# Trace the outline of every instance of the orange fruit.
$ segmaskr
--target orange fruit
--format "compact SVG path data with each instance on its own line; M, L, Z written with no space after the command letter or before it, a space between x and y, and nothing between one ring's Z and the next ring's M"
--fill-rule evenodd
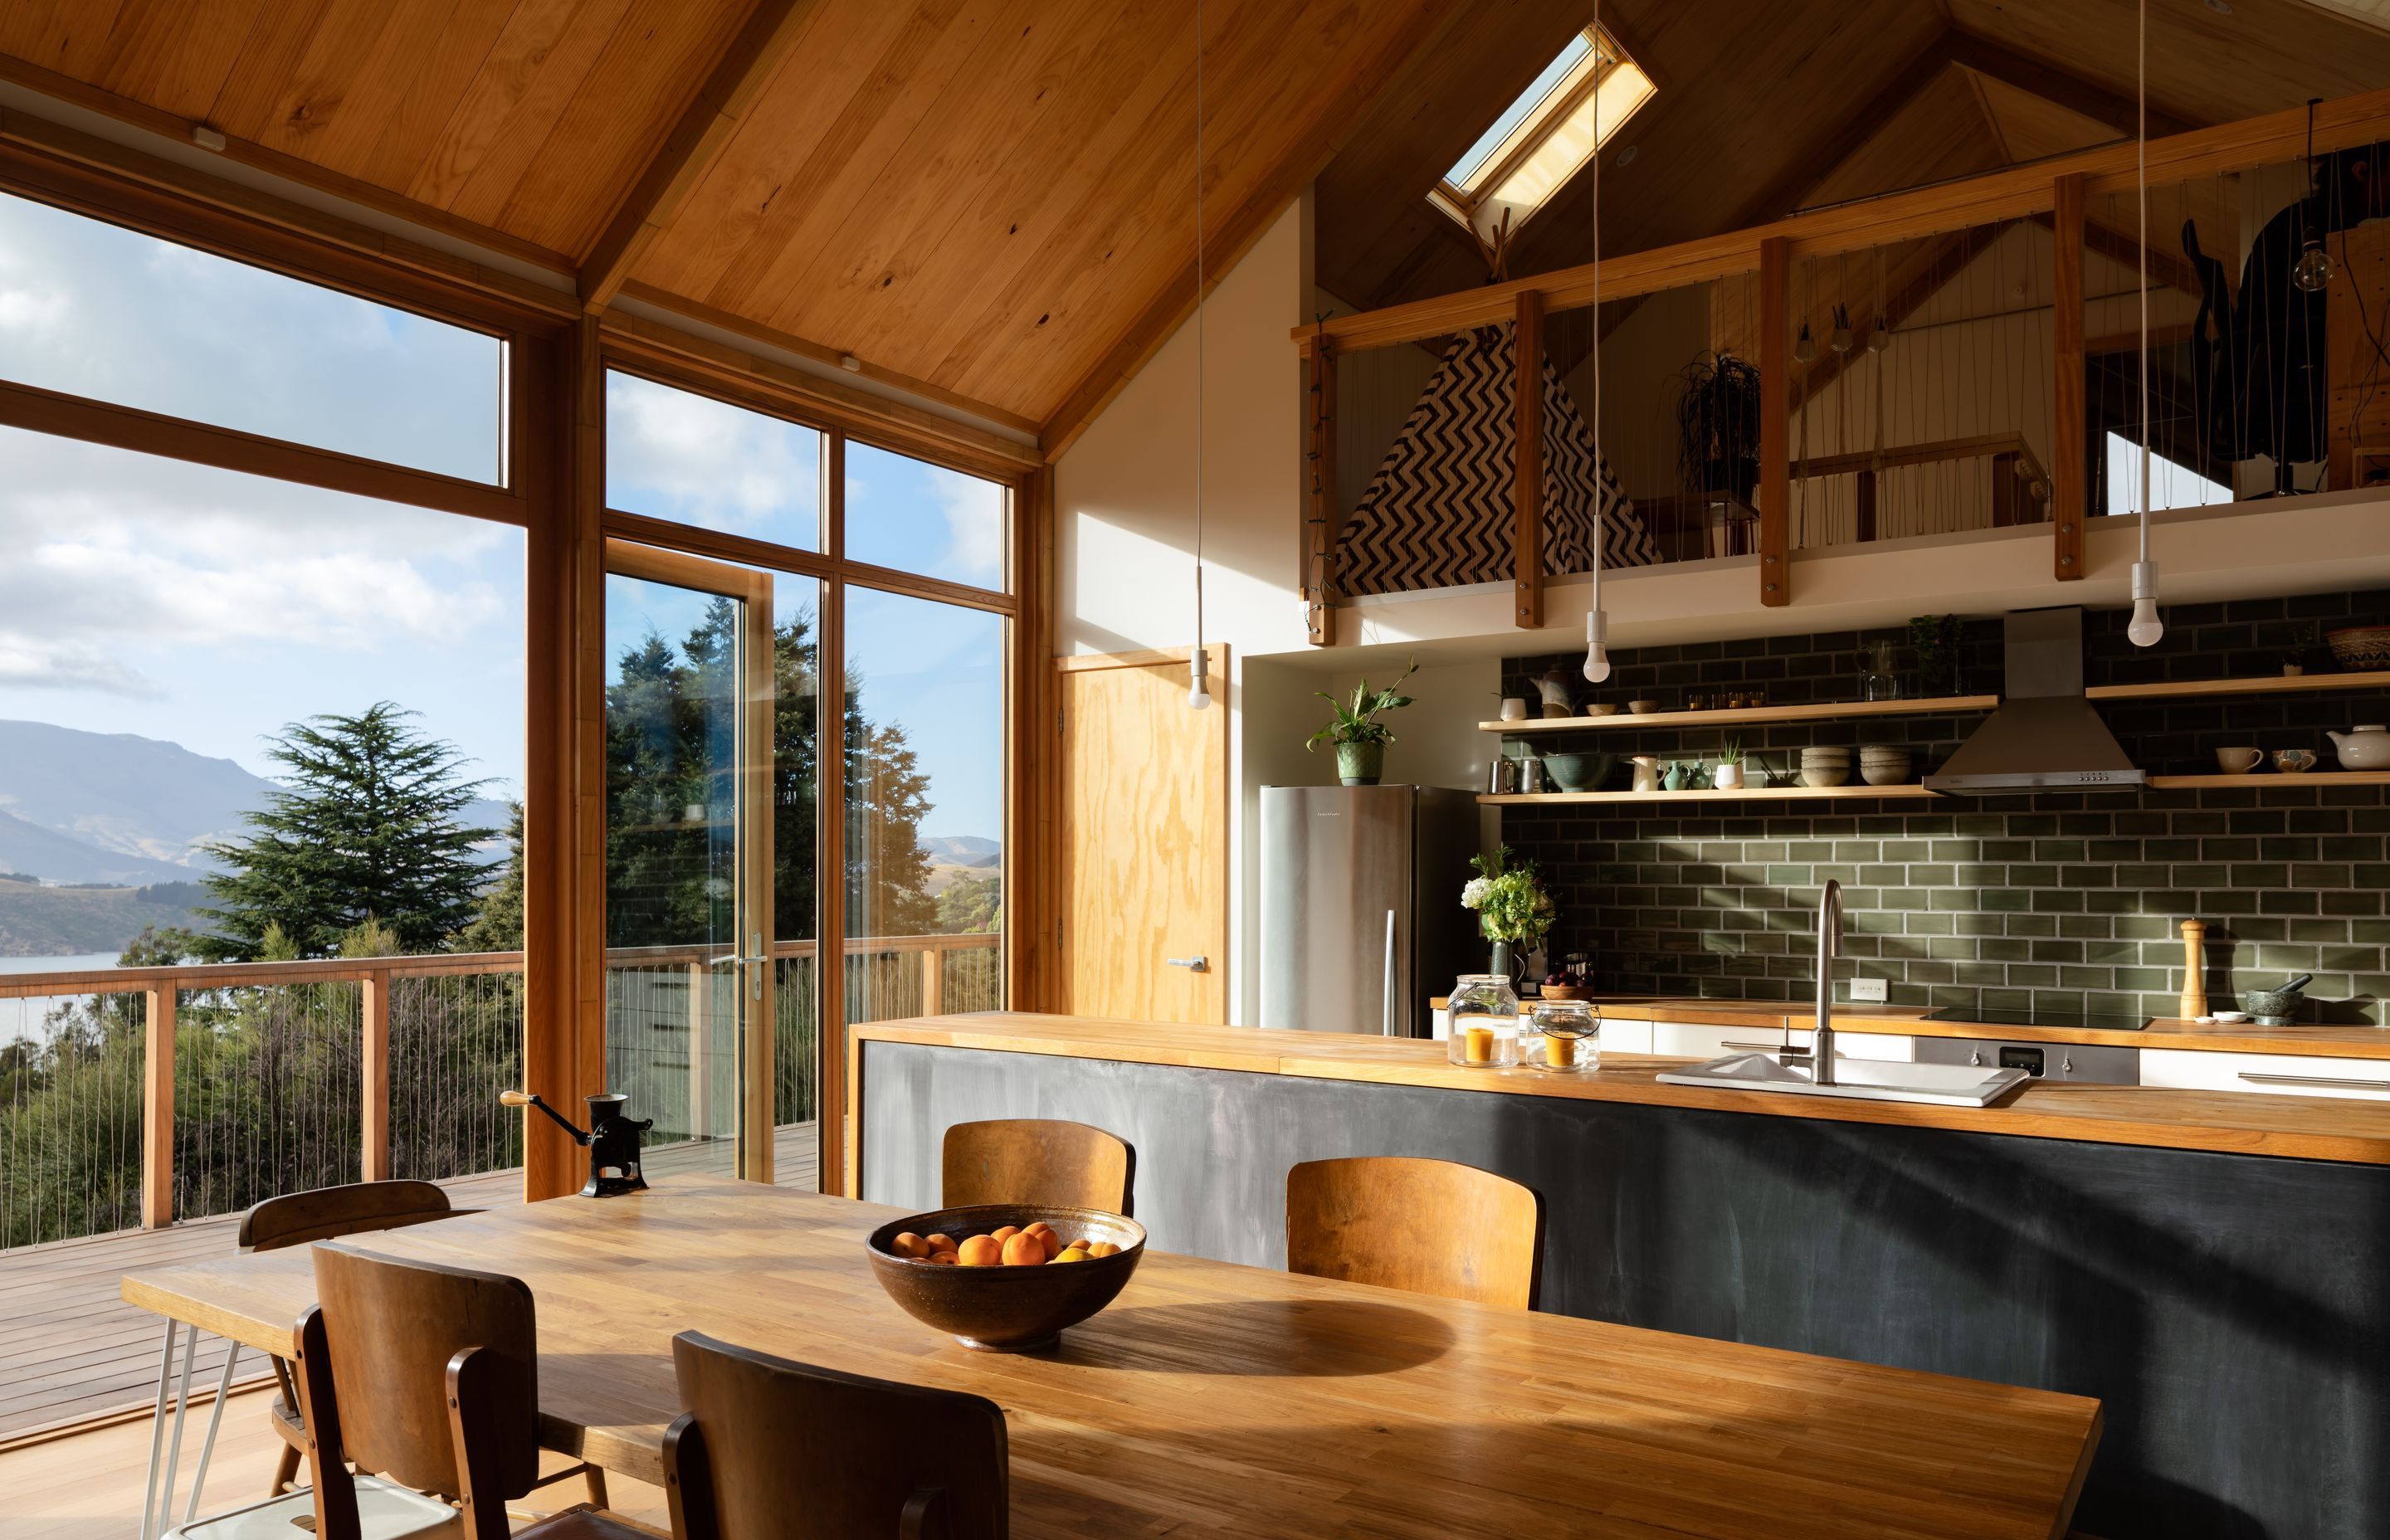
M1106 1241L1095 1241L1086 1246L1090 1257L1108 1257L1118 1253L1121 1249L1116 1243Z
M961 1242L957 1254L957 1264L970 1266L998 1265L1003 1260L1003 1244L991 1236L972 1236Z
M1049 1261L1066 1248L1060 1237L1051 1229L1025 1232L1040 1241Z
M903 1232L894 1237L890 1245L890 1249L896 1256L911 1259L919 1259L928 1256L930 1250L929 1244L919 1235L909 1232Z
M954 1252L957 1249L957 1243L950 1238L943 1234L932 1234L923 1238L932 1252Z
M1088 1260L1090 1254L1079 1245L1073 1245L1064 1250L1053 1260L1058 1263L1073 1263Z
M1000 1243L1008 1241L1022 1231L1018 1226L1006 1226L992 1232L992 1238Z
M1048 1259L1042 1239L1037 1236L1022 1233L1017 1233L1003 1242L1001 1252L1002 1263L1007 1265L1043 1265Z
M926 1260L935 1264L958 1265L957 1252L950 1249L942 1251L932 1251Z

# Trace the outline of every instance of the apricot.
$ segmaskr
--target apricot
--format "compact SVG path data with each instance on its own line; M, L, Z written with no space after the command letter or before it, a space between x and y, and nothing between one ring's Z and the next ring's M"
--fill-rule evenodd
M957 1254L957 1264L969 1266L986 1266L999 1264L1004 1259L1004 1244L990 1236L980 1235L969 1238L960 1243Z
M950 1238L943 1234L932 1234L923 1238L932 1252L954 1252L957 1249L957 1243Z
M1047 1259L1050 1261L1066 1248L1061 1237L1050 1230L1024 1232L1039 1241L1044 1249Z
M929 1244L921 1236L909 1232L903 1232L894 1237L889 1247L894 1255L905 1258L919 1259L926 1257L932 1249Z
M1009 1240L1016 1235L1022 1233L1020 1227L1008 1226L995 1230L991 1237L1000 1244Z
M1117 1244L1108 1241L1097 1241L1088 1245L1087 1250L1091 1257L1108 1257L1118 1253L1121 1249Z
M1023 1233L1016 1233L1002 1243L1001 1259L1005 1265L1043 1265L1049 1258L1040 1237Z
M955 1265L958 1264L957 1252L951 1250L932 1251L926 1260L934 1264Z
M1065 1249L1052 1260L1058 1263L1073 1263L1088 1260L1090 1255L1082 1246L1073 1245Z

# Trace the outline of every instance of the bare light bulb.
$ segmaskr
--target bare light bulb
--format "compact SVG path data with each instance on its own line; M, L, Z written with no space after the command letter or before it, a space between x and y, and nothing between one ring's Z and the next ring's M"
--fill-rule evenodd
M1610 676L1612 669L1606 649L1608 625L1606 611L1596 610L1588 612L1587 619L1587 651L1583 670L1584 676L1590 682L1600 683Z
M2305 244L2305 248L2294 269L2292 279L2296 289L2310 294L2323 292L2328 289L2335 271L2334 263L2319 238L2311 236Z
M2156 603L2157 566L2150 560L2134 563L2132 571L2133 612L2127 630L2128 639L2138 648L2152 647L2163 637L2165 627L2159 617Z
M1188 699L1188 706L1194 711L1203 711L1210 707L1212 700L1208 687L1205 651L1200 647L1192 652L1190 662L1190 685Z

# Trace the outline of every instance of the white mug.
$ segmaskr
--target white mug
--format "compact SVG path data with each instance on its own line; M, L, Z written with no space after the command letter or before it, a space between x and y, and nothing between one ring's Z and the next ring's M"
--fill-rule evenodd
M2215 750L2215 756L2219 768L2226 774L2245 774L2255 770L2264 758L2263 751L2255 747L2229 747Z
M1527 713L1526 702L1523 698L1506 698L1501 700L1500 720L1507 722L1525 720Z

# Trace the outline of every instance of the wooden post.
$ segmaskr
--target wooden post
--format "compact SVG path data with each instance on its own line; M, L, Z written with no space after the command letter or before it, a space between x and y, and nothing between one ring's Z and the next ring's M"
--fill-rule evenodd
M1789 298L1789 242L1784 237L1770 237L1761 240L1760 289L1761 451L1758 487L1761 603L1769 608L1789 604L1790 397Z
M1337 360L1332 344L1321 337L1307 354L1307 391L1311 412L1307 455L1311 469L1303 545L1302 586L1306 605L1306 637L1313 646L1327 646L1332 642L1332 617L1330 596L1333 576L1334 545L1340 516L1335 420L1337 409Z
M372 971L360 981L362 1075L361 1079L362 1181L374 1182L390 1180L392 1174L391 1132L390 1021L392 980L386 972Z
M711 1086L711 1048L709 1032L713 969L705 961L686 964L688 1097L688 1127L692 1137L709 1137L713 1134ZM734 981L743 973L743 968L733 968L730 971Z
M1855 538L1857 543L1873 542L1877 537L1878 504L1878 476L1873 468L1864 468L1856 474Z
M1536 630L1543 624L1543 431L1544 316L1542 294L1536 289L1522 289L1516 299L1514 342L1518 368L1514 391L1516 468L1514 496L1514 626Z
M2084 178L2079 173L2056 177L2054 198L2053 359L2054 363L2051 482L2054 577L2060 581L2079 580L2085 575L2084 523L2088 504L2084 319Z
M926 1017L944 1014L943 993L943 961L944 953L942 947L932 945L921 951L921 991L919 1014Z
M2183 1020L2195 1020L2209 1014L2208 998L2204 985L2204 941L2207 927L2201 920L2188 919L2181 922L2179 930L2186 947L2186 963L2183 986L2178 1006L2179 1014Z
M2026 499L2016 474L2022 459L2018 453L2011 451L1994 455L1990 460L1989 499L1992 526L2000 528L2031 521L2025 515L2024 506Z
M818 1180L821 1192L855 1197L856 1132L848 1100L852 1085L845 998L845 772L850 746L845 743L843 602L823 604L817 629L818 766L816 791L816 905L817 1097ZM833 511L829 529L832 557L843 557L845 438L832 433L825 456L825 505Z
M147 1004L144 1051L144 1108L141 1222L144 1228L164 1228L173 1224L175 1205L174 1178L175 1036L178 993L174 984L165 983L146 992Z

